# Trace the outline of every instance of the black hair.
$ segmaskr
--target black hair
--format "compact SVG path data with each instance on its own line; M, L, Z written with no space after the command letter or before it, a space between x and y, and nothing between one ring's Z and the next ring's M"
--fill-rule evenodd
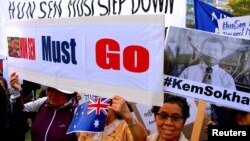
M1 76L0 77L0 81L3 81L4 86L2 86L6 89L8 89L8 84L5 78Z
M164 94L164 103L169 103L173 104L174 103L181 107L183 119L184 119L184 124L186 120L189 116L190 118L190 107L186 99L186 98L178 96L165 93ZM155 116L159 111L160 110L160 106L153 106L151 110L153 114L154 112Z
M72 93L74 94L67 94L67 96L69 100L73 98L78 102L77 96L77 92Z
M2 98L2 94L4 97L6 95L5 92L5 91L2 85L0 85L0 90L1 98ZM2 100L2 99L1 99L1 100Z
M239 116L239 115L244 117L245 116L250 112L248 112L234 109L230 109L229 111L230 113L230 117L231 121L230 119L228 125L238 125L237 116Z

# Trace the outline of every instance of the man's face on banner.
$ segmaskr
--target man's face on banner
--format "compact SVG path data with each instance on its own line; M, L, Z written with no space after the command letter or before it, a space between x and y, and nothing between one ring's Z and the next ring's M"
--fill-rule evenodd
M202 58L206 65L209 66L213 66L218 64L223 57L222 51L223 53L222 48L223 48L221 43L219 42L206 41L203 45L201 51L202 49Z

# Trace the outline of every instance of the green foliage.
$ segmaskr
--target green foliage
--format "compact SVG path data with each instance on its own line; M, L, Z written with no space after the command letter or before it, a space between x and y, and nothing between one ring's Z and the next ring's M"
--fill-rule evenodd
M250 0L230 0L228 4L229 7L233 10L232 13L234 16L243 16L250 15Z
M195 28L195 24L193 23L186 23L186 27L191 28Z

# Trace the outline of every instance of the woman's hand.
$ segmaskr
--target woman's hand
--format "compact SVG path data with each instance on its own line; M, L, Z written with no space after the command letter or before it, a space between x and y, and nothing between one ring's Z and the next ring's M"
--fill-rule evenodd
M15 72L11 74L10 79L10 84L13 89L18 91L22 88L21 87L19 79L19 76L15 73L17 72Z
M112 99L112 105L107 107L112 110L119 115L122 116L125 121L132 120L133 118L133 117L126 103L125 99L119 96L114 96Z

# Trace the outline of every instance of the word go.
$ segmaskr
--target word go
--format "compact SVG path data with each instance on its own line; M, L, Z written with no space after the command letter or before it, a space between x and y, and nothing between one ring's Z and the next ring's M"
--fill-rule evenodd
M119 43L115 40L107 38L104 38L99 40L96 43L96 62L99 67L103 69L107 69L120 70L121 68L121 63L120 65L121 59L120 59L122 56L122 61L124 68L128 71L138 73L142 73L148 70L149 66L149 52L145 47L137 45L130 45L125 47L122 53Z

